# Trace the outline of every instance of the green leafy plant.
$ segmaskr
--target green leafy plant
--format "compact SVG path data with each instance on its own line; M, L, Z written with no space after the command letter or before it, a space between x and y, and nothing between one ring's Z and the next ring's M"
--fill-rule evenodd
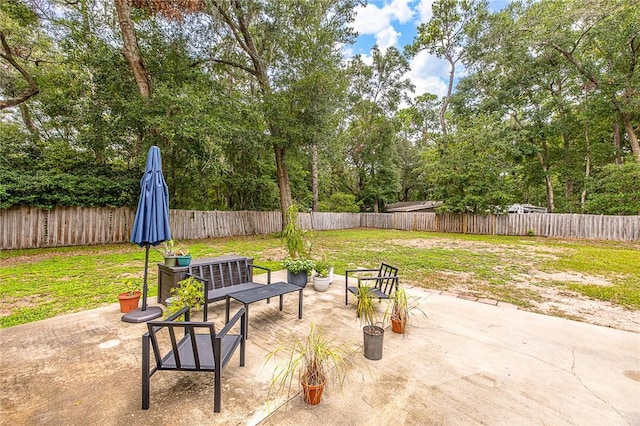
M387 308L384 315L385 319L395 320L402 323L401 331L404 335L407 329L406 325L408 322L410 314L415 310L416 310L423 314L427 318L426 314L417 304L418 300L414 297L408 296L404 288L398 286L391 294L390 297L392 303L387 305Z
M178 282L178 286L171 289L171 295L170 302L167 307L166 316L172 315L185 307L189 307L193 313L201 309L203 302L203 291L204 291L202 282L192 277L190 277Z
M357 289L357 305L356 307L357 317L362 325L371 328L378 322L378 310L375 304L377 298L371 287L364 285L360 285Z
M326 260L319 260L321 261L316 261L315 264L314 268L316 272L316 275L321 278L325 278L329 276L330 269L331 267L328 261Z
M294 260L300 257L309 257L311 252L312 244L308 232L300 228L297 224L297 219L298 211L296 205L291 205L287 211L287 224L280 234L285 246L289 257Z
M300 258L294 259L287 257L282 261L282 265L290 272L293 274L296 274L304 271L309 273L313 270L315 266L315 262L311 259L305 258Z
M125 290L124 293L131 296L135 295L136 292L140 292L142 287L142 286L140 282L141 281L131 278L124 281L124 286Z
M270 395L279 394L285 389L290 393L294 378L309 385L321 385L329 379L334 379L340 384L341 388L350 364L348 356L353 350L324 336L322 332L312 323L309 333L304 341L290 332L291 339L281 343L267 356L267 361L273 358L280 353L284 353L286 361L276 367L271 380Z

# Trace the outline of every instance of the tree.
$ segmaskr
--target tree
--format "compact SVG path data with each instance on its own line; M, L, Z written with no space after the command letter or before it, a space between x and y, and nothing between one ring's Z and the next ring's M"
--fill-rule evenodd
M585 85L589 85L598 90L602 97L608 98L623 124L636 162L640 163L640 145L634 123L638 118L637 110L640 105L640 94L637 88L640 83L640 73L638 69L638 60L640 56L640 9L637 3L621 0L574 0L567 2L541 2L532 6L523 25L531 34L533 45L555 50L582 76Z
M440 122L442 133L445 137L448 133L446 118L446 113L453 90L456 68L459 63L464 63L468 55L468 47L471 41L475 37L488 13L488 3L484 0L438 0L432 4L432 17L429 22L418 27L418 33L414 41L407 49L413 57L420 51L425 50L439 58L445 59L449 65L449 77L447 89L447 94L444 98L440 110Z
M255 94L259 96L265 122L274 152L283 226L287 223L287 211L292 202L290 179L286 161L287 149L295 150L302 142L291 123L303 110L288 94L296 93L291 87L305 72L296 65L308 64L306 60L296 61L302 57L309 58L303 40L310 41L307 36L309 19L315 23L315 30L323 29L322 37L314 40L324 46L329 46L350 41L353 35L347 25L353 18L354 0L326 0L304 3L292 3L285 1L266 2L231 0L211 0L215 15L223 23L220 48L213 51L212 62L244 71L254 79L260 90ZM314 57L319 61L323 57Z

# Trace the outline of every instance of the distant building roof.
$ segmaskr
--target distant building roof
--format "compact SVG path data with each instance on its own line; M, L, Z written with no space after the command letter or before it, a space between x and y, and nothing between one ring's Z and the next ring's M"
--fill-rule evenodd
M418 202L402 202L390 204L386 205L386 212L405 212L428 211L433 211L437 208L444 204L442 201L422 201Z

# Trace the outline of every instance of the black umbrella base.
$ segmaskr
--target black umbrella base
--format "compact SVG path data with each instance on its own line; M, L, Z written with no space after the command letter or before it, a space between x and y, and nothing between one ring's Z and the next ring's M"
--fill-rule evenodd
M143 310L139 308L129 312L122 316L122 321L133 323L137 323L146 322L150 320L155 319L162 316L164 311L159 307L147 307L147 309Z

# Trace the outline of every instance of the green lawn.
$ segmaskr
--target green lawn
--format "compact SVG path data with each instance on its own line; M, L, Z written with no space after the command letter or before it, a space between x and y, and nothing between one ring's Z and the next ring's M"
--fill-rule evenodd
M358 229L352 230L316 232L313 241L313 253L315 258L328 257L338 274L351 267L376 267L382 260L400 268L402 282L429 288L455 291L512 303L526 309L542 297L535 289L552 286L561 291L578 293L588 297L608 301L636 311L640 306L640 243L619 243L520 237L484 236L381 230ZM143 278L144 250L132 244L5 251L0 252L0 327L7 327L115 303L125 279L133 277ZM207 257L234 253L253 257L256 263L278 270L284 254L280 240L274 236L255 236L180 242L190 248L194 257ZM150 296L156 295L157 263L163 260L160 254L152 249L150 257ZM540 278L540 273L555 277L550 280Z

